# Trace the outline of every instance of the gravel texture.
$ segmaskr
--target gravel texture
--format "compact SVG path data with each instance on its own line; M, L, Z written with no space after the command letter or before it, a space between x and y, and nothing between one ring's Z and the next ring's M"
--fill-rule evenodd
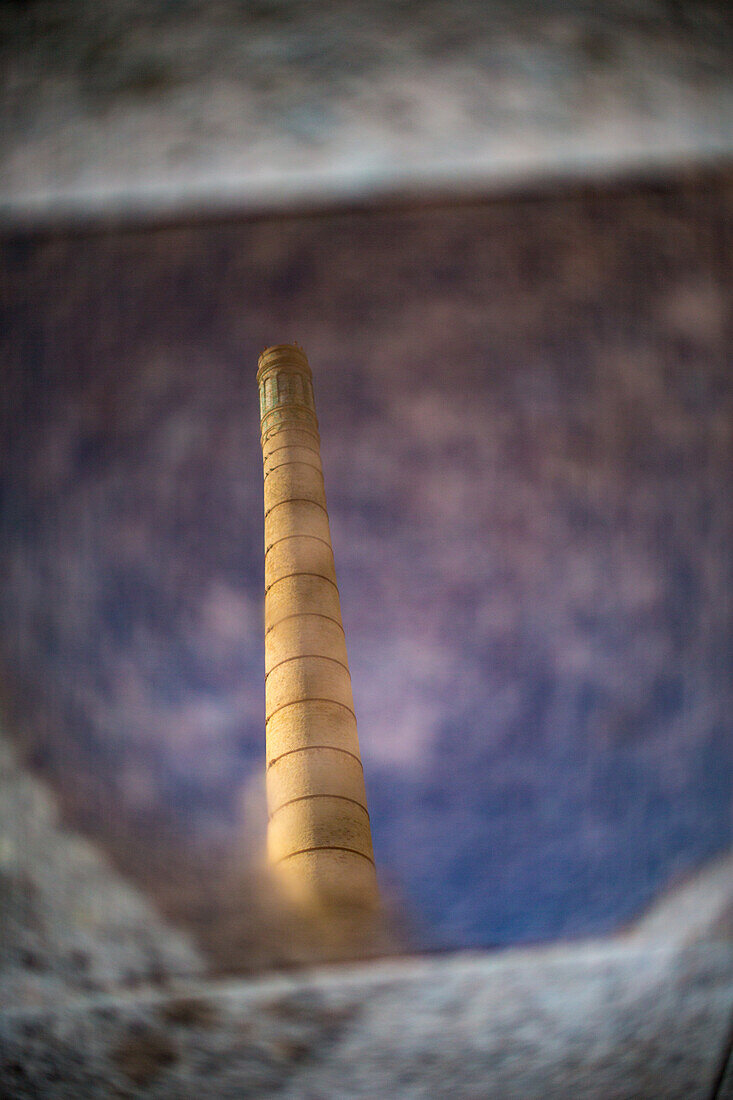
M38 0L2 6L0 43L2 155L0 162L0 214L7 221L32 222L226 208L246 209L425 190L452 193L546 175L642 170L727 157L733 153L733 28L730 5L721 0L695 3L649 0L558 3L554 0L460 0L301 2L294 0L220 1L208 5L127 0Z
M0 1019L1 1082L14 1098L195 1097L220 1099L248 1097L431 1098L448 1095L464 1100L487 1096L509 1100L660 1100L704 1100L720 1068L733 992L733 948L721 941L693 947L636 948L600 943L543 951L509 952L503 955L395 961L249 983L199 985L174 994L86 1000L58 1011L7 1013Z
M91 842L63 828L52 795L19 765L8 743L0 736L0 1002L4 1008L52 1004L88 992L128 988L200 973L203 965L186 938L165 924L142 895L118 876Z

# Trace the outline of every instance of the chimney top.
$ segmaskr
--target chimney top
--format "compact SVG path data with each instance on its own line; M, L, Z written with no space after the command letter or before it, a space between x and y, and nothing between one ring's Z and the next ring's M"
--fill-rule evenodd
M258 360L257 382L265 372L271 368L288 369L313 377L305 351L296 343L291 344L277 344L264 349Z

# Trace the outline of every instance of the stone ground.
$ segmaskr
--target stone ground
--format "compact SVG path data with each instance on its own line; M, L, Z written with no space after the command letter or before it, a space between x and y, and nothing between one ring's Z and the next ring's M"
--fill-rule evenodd
M224 1098L247 1097L432 1098L449 1095L465 1100L489 1096L506 1100L700 1100L727 1095L717 1089L725 1055L726 1030L733 999L733 947L720 941L681 948L677 943L641 948L610 942L504 954L397 960L253 981L187 985L171 991L90 998L57 1009L6 1011L0 1017L0 1083L13 1098L179 1097Z
M555 0L421 0L339 1L260 0L246 4L225 0L206 5L128 0L38 0L25 4L4 4L0 19L2 155L0 159L0 214L8 223L195 210L267 208L425 190L452 193L550 174L572 175L695 163L733 154L732 19L726 0L692 3L652 0L559 3Z
M203 963L185 937L166 924L139 892L120 878L90 841L63 828L52 794L20 766L10 745L0 736L0 1002L5 1008L53 1004L84 993L128 989L178 976L192 976L203 971Z

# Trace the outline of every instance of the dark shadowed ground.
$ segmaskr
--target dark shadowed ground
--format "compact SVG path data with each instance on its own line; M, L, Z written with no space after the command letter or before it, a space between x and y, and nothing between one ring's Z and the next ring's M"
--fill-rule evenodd
M258 903L245 884L255 882L263 828L262 496L255 375L257 355L268 343L298 340L313 366L330 513L379 868L428 947L503 944L612 930L636 915L663 886L731 843L731 492L733 176L723 173L650 185L563 192L472 204L379 209L128 231L5 238L1 268L3 385L0 650L10 726L27 759L59 791L68 821L95 837L170 913L199 930L224 963L255 949ZM246 883L225 901L208 879L234 854Z

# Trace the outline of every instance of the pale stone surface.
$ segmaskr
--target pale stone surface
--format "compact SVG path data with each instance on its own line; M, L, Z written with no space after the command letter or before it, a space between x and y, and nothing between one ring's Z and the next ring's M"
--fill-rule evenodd
M733 941L733 854L729 852L709 863L701 875L696 875L662 896L641 919L635 922L626 933L629 940L653 943L669 941L686 943L708 938L724 938Z
M6 1008L52 1003L83 992L111 990L201 973L205 966L188 939L165 923L146 899L114 871L92 843L64 828L51 794L21 766L0 730L0 1004Z
M410 4L356 0L244 4L223 0L213 5L170 4L163 0L77 0L61 4L49 1L6 5L2 16L0 69L4 74L0 176L0 209L7 219L23 220L267 206L398 193L403 190L465 189L544 175L647 168L732 154L733 93L730 79L730 6L724 3L670 4L657 0L604 0L598 3L522 0L518 3L427 0Z
M0 1019L1 1083L18 1100L42 1095L47 1098L152 1097L157 1099L261 1097L419 1100L447 1096L462 1100L489 1097L506 1100L706 1100L720 1068L733 989L733 949L723 941L692 946L634 947L611 942L484 956L389 961L264 980L191 986L176 995L89 999L55 1012L6 1012Z

